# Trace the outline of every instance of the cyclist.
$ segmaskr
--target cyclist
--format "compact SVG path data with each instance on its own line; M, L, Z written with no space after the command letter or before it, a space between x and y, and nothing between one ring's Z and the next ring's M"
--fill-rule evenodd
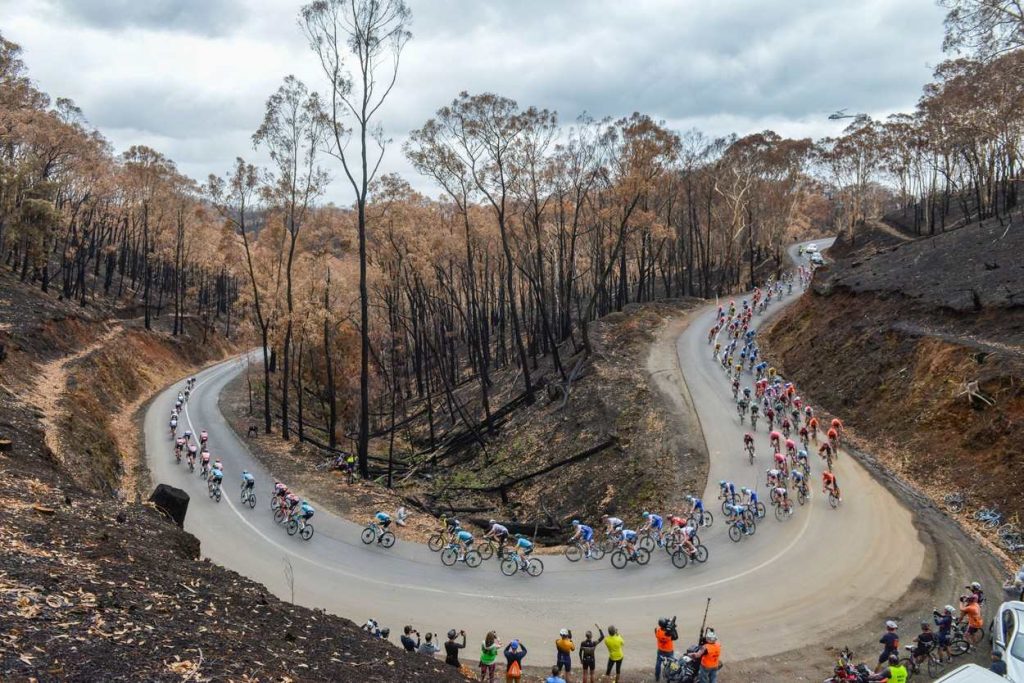
M201 474L208 476L210 468L210 455L208 451L203 451L201 458ZM195 454L195 445L193 444L189 446L190 456L194 458Z
M785 476L788 472L788 462L786 456L780 452L776 451L773 456L775 468L784 474Z
M834 450L838 448L839 438L838 431L834 428L830 427L827 432L827 437L828 441L832 446Z
M788 497L788 490L785 486L779 485L774 488L776 504L782 507L784 511L791 512L791 504Z
M840 503L842 499L840 494L840 490L838 486L836 477L834 473L828 470L827 470L822 473L823 489L823 493L832 493Z
M796 450L797 450L795 440L794 442L791 438L787 438L784 443L786 451L787 456L795 460Z
M306 500L302 500L298 510L294 512L293 516L299 523L300 529L305 528L306 522L313 516L315 511L311 505Z
M223 466L221 461L219 458L214 461L214 468L216 469L223 470Z
M677 537L681 546L688 554L692 554L696 552L696 548L693 541L696 537L697 529L693 526L687 523L686 520L679 520L679 517L674 519L683 522L676 527Z
M984 604L985 600L984 593L982 589L982 585L976 581L964 587L971 591L971 593L977 597L977 601L979 606Z
M525 570L527 566L526 557L532 553L534 548L534 544L522 534L515 534L516 541L514 553L521 569Z
M808 492L804 475L802 471L794 469L790 476L794 486L797 490L802 491L806 497Z
M210 476L211 488L213 487L220 488L223 480L223 472L220 468L215 466L210 472Z
M736 488L733 482L724 480L720 480L719 484L720 488L718 499L721 500L728 500L731 502L735 502L736 498Z
M208 439L208 434L206 430L204 429L205 430L201 430L199 437L199 441L201 445L205 445Z
M983 628L984 624L982 617L977 595L973 593L964 597L964 604L960 609L960 614L958 621L967 623L967 629L965 634L965 638L972 646L976 646L984 634Z
M508 528L498 523L492 518L489 522L490 527L483 537L485 539L495 539L498 543L498 556L502 558L505 543L510 535Z
M377 524L382 531L387 530L393 521L391 517L388 513L381 511L377 511L372 521ZM378 543L380 539L380 536L378 536Z
M949 662L952 658L952 654L950 648L955 609L952 605L946 605L942 612L937 611L933 611L933 621L938 628L937 641L937 645L939 649L939 659L943 662Z
M645 511L642 515L645 521L644 525L640 530L641 533L648 530L654 532L655 538L659 547L663 546L663 540L662 536L663 526L663 520L662 516Z
M241 475L242 483L242 490L253 490L255 485L255 481L253 475L249 472L244 469Z
M579 541L586 545L585 555L588 559L591 555L591 549L593 546L593 537L594 533L593 528L587 525L581 524L579 520L573 520L572 525L574 529L574 533L568 543Z
M183 438L178 437L175 442L175 456L180 457L185 446L185 442Z
M801 426L798 433L799 435L799 439L803 446L806 447L809 441L809 431L807 426Z
M601 519L606 527L605 531L608 536L616 536L621 532L624 526L624 521L618 518L606 515L602 515Z
M474 540L472 533L460 527L455 532L453 540L458 546L460 550L458 560L463 562L466 554L473 544Z
M629 529L623 529L621 542L630 558L634 557L636 554L636 550L635 543L637 539L637 532Z
M809 420L807 424L812 439L817 443L817 434L818 422L817 417L812 416Z
M740 504L728 504L726 507L728 517L734 518L735 522L741 529L745 535L752 535L754 532L754 527L752 521L756 515L748 505Z
M930 622L925 621L920 622L921 633L913 640L914 647L911 651L911 654L915 669L925 660L935 646L937 640L935 635L932 631Z
M844 426L842 422L839 418L833 418L831 421L831 429L836 430L837 434L844 434L845 430Z
M778 485L782 478L783 474L781 470L777 469L766 470L766 486L770 489Z
M170 419L169 424L170 430L172 437L175 435L177 426L178 424L178 420L176 415L172 415Z
M289 492L287 486L278 481L275 481L273 492L273 497L278 499L279 507L284 504L285 499Z
M834 452L832 445L827 441L822 443L818 450L819 455L822 459L831 460L832 456Z
M294 492L288 492L285 498L285 504L286 516L289 518L301 501Z
M695 519L697 526L702 526L704 519L704 508L703 501L699 498L688 494L685 499L690 505L690 509L686 515Z
M803 449L798 449L796 456L796 461L799 466L805 469L809 474L809 467L808 454L807 450Z
M780 444L782 436L778 431L772 430L769 435L770 446L772 446L776 451L780 450ZM766 415L768 414L766 410ZM768 418L771 420L771 417Z

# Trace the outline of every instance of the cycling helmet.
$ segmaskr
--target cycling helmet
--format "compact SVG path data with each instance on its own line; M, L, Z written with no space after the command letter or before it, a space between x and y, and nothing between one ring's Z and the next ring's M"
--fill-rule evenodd
M647 512L649 511L645 511L642 513L642 517L646 519L647 518L649 518L651 513Z
M724 480L720 480L719 483L720 487L724 487L726 485L726 481Z
M975 581L970 584L969 588L976 590L981 590L982 586L979 582Z
M520 539L526 538L525 537L523 534L519 533L517 533L516 535L515 533L515 538Z
M457 635L457 631L454 629L450 629L447 634L448 638L450 639L454 639Z
M572 527L573 526L578 526L580 525L580 521L575 519L571 522Z
M705 634L705 640L708 642L717 642L717 636L713 629L709 628Z
M688 495L684 498L689 502L693 502L694 500L694 496L690 495Z
M892 620L887 620L885 623L886 628L889 629L893 629L893 630L898 628L898 626L896 622Z
M308 505L308 501L304 500L302 500L301 503L302 506L306 506Z
M891 654L889 657L889 663L893 665L894 665L898 664L899 660L899 656L896 654Z
M664 629L668 624L668 620L665 618L660 618L658 621L658 626Z
M950 614L954 613L955 609L952 605L947 605L943 608L945 613L950 613Z
M925 621L920 622L920 624L921 630L930 630L931 626L929 622Z
M497 524L496 520L492 519L490 520L489 520L488 524L492 526L496 524Z
M567 629L563 628L564 629L560 629L559 634L562 637L567 637L569 636L569 632Z

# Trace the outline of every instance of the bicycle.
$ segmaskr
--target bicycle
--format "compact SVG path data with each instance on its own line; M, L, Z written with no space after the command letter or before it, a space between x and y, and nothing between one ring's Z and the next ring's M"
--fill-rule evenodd
M300 537L307 542L313 535L314 529L312 524L298 517L301 512L295 512L289 521L286 528L288 535L292 536L298 532Z
M810 497L810 492L809 488L805 482L801 482L796 488L797 492L797 498L798 502L801 506L806 504Z
M688 519L688 524L696 528L710 528L714 522L714 515L708 510L704 509L696 513L691 513Z
M758 417L757 413L752 412L750 418L750 422L752 431L756 431Z
M500 566L501 572L506 576L512 576L522 570L532 577L540 576L543 572L544 568L542 561L537 558L529 558L527 561L520 558L517 553L508 553L502 560Z
M627 553L624 548L619 547L611 554L611 565L617 569L622 569L626 567L629 562L635 562L641 566L646 565L650 559L650 552L640 547L635 548L632 553Z
M962 492L958 491L945 495L944 505L952 512L956 514L962 513L966 505L966 497Z
M566 546L563 555L571 562L576 562L585 557L597 560L603 559L605 552L603 548L598 544L592 541L588 542L584 541L574 541Z
M210 498L215 500L219 503L222 496L221 483L215 479L208 479L208 490Z
M446 518L442 516L439 520L440 526L439 530L430 536L427 543L429 549L434 552L440 552L448 543L448 538L450 531L448 528Z
M911 654L900 659L900 664L906 668L908 673L908 679L917 674L922 673L921 666L924 665L929 676L934 679L938 677L945 667L944 663L939 659L938 648L933 645L928 647L924 655L918 655L914 655L915 645L906 645L905 648ZM915 660L919 656L925 657L925 661L920 663Z
M466 565L472 568L478 567L483 561L479 552L474 549L468 549L462 557L459 556L459 546L454 543L449 543L441 553L441 562L446 566L453 566L460 561L465 562Z
M965 637L966 627L962 622L954 622L950 639L949 650L953 657L959 657L975 648Z
M174 451L175 458L176 460L176 464L180 464L182 457L182 455L181 448L176 447Z
M240 496L242 504L248 504L251 509L255 508L256 502L256 496L252 487L244 483L241 486L241 494Z
M974 514L974 519L979 522L985 527L989 529L996 529L1001 525L1003 516L996 508L981 508Z
M496 554L499 560L503 559L505 554L504 547L504 543L498 542L492 538L482 539L481 543L478 547L478 553L479 551L483 560L488 560Z
M709 554L707 548L703 545L695 545L693 551L688 551L683 547L679 547L671 556L672 564L678 569L685 568L688 562L694 562L702 564L707 561Z
M755 456L755 448L752 442L746 445L745 449L748 455L749 462L750 466L754 464Z
M841 502L841 498L838 494L838 492L830 488L828 492L828 502L831 507L835 509L839 506Z
M379 527L375 522L371 522L362 530L360 538L363 543L368 545L376 541L385 548L389 548L393 546L396 540L395 535L390 531Z
M664 542L663 532L659 530L649 529L642 532L639 536L637 543L638 546L643 548L651 553L656 547L663 546Z
M751 536L755 534L756 530L756 524L745 515L741 516L737 516L729 525L728 535L731 541L738 542L745 536Z
M785 504L785 499L780 497L775 503L775 516L778 522L782 522L787 521L793 517L793 509L791 504Z
M195 457L190 453L187 457L188 464L190 473L193 473L195 469Z

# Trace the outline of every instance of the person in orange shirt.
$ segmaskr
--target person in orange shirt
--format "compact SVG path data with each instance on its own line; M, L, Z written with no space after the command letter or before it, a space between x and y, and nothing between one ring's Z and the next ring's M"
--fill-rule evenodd
M976 595L971 594L966 597L966 602L960 609L960 616L959 621L964 622L966 619L967 625L965 639L973 645L977 645L984 633L984 624L981 612L980 606Z
M655 630L656 643L657 647L657 655L655 667L655 682L660 681L661 670L666 659L670 659L674 658L674 647L672 635L672 629L668 619L661 617Z
M572 652L576 649L572 639L571 631L567 629L561 629L559 633L559 638L555 641L556 649L556 666L559 673L564 670L567 683L570 681L570 674L572 662Z
M717 636L712 628L709 627L705 633L705 643L695 654L700 657L700 670L698 680L699 683L717 683L717 675L721 665L720 659L721 655L721 647L717 640Z

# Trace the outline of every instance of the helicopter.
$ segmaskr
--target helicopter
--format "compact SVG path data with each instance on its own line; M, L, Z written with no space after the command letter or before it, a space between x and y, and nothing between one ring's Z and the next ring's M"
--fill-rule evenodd
M869 116L863 113L853 114L846 113L848 109L844 108L833 113L828 116L829 120L853 119L855 123L862 123L868 120Z

